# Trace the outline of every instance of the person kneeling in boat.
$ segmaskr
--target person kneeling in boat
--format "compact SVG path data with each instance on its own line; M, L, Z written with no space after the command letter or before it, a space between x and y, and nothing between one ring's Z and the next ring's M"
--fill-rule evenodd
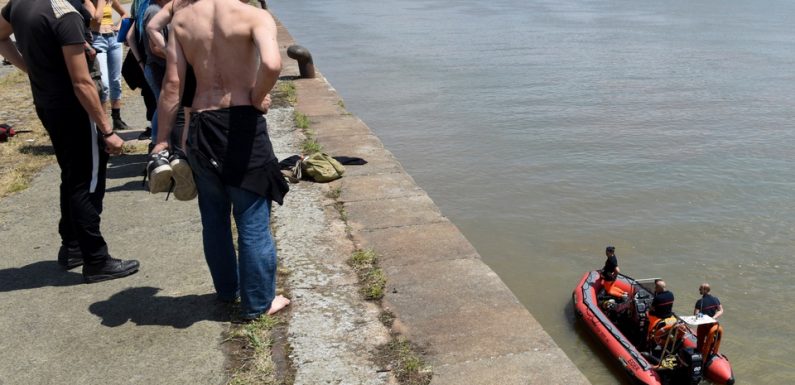
M649 324L649 331L648 336L650 340L655 338L659 334L664 334L677 321L673 315L674 294L667 290L665 281L661 280L655 280L655 294L648 314Z
M620 271L615 253L615 247L611 246L607 246L605 250L606 258L605 264L601 272L601 276L603 280L603 286L607 294L613 297L621 298L627 293L616 285L615 286L616 279Z

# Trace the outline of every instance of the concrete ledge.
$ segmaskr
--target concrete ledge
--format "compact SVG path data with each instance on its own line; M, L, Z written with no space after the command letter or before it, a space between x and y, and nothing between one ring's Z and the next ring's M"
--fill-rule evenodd
M569 359L558 348L557 351L532 351L496 357L487 357L479 360L465 361L457 364L434 366L434 376L430 385L453 384L482 385L536 385L548 385L579 384L587 383L579 371L573 371L568 368L561 367L560 363Z
M389 174L383 174L359 176L350 176L343 178L339 184L341 188L340 200L343 202L353 202L365 200L377 200L404 197L418 195L425 195L424 191L417 186L411 177L404 173L391 173Z
M430 198L425 195L370 201L349 202L345 204L349 224L355 232L401 226L407 226L440 222L444 220L437 207Z
M478 253L451 222L445 220L436 223L363 231L354 235L354 240L360 249L373 249L378 251L380 265L385 268L398 267L420 263L430 263L443 260L462 259L480 259Z

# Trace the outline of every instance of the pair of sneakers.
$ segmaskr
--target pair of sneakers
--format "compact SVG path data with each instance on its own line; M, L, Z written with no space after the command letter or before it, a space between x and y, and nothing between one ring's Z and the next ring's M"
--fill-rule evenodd
M180 151L175 151L174 154L169 154L168 150L164 150L150 155L150 160L147 165L147 172L149 180L149 191L154 194L155 193L165 192L169 193L173 191L175 198L179 200L185 201L194 199L197 195L197 191L193 177L192 171L184 154Z

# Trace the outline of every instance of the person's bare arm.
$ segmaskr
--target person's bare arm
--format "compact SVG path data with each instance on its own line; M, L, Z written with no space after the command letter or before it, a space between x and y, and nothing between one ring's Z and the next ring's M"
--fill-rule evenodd
M176 34L173 34L168 43L167 50L166 68L161 90L157 111L158 115L158 133L152 153L156 153L168 148L168 139L175 123L178 108L179 108L181 85L185 76L187 65L185 56Z
M722 305L719 304L718 306L718 310L717 311L713 317L715 319L719 318L723 313L723 309Z
M103 10L107 0L96 0L96 4L91 0L84 0L83 4L87 11L92 15L92 19L95 23L99 23L103 16Z
M27 67L20 53L17 49L10 37L13 33L11 24L4 18L0 15L0 55L24 72L27 73Z
M173 9L174 1L170 1L154 16L150 20L146 27L146 32L148 35L150 43L150 47L153 53L161 57L166 57L166 45L165 38L162 31L171 21L173 14Z
M99 131L103 136L107 146L106 151L112 154L116 154L120 153L124 142L121 138L114 134L106 137L105 135L113 133L108 117L100 103L98 93L95 85L90 75L86 61L84 48L82 44L73 44L62 47L63 56L73 85L74 92L81 104L88 114L91 120L95 122Z
M134 32L135 28L129 28L127 33L126 40L131 52L136 60L139 66L143 71L144 67L144 63L142 59L142 56L139 51L135 39L135 34Z
M125 18L129 18L129 14L128 14L126 9L122 6L119 0L111 0L112 2L112 8L119 14L121 19ZM120 21L115 25L120 25Z
M281 71L281 58L277 41L277 31L275 22L270 14L266 11L258 10L256 16L257 20L252 31L254 43L258 51L260 59L260 65L254 88L251 92L251 101L253 106L265 112L268 108L270 104L268 94L276 83Z

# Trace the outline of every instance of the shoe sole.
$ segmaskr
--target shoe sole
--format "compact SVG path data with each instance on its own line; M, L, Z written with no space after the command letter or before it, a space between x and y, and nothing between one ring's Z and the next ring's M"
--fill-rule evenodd
M184 160L177 159L171 162L172 176L174 178L175 182L174 196L177 200L186 201L194 199L197 195L197 191L193 177L192 171L188 163Z
M83 276L85 283L90 284L126 277L136 273L139 269L137 266L136 268L123 271L111 274L102 274L87 276Z
M166 164L157 167L149 176L149 191L153 194L163 192L167 192L170 188L171 181L173 173L170 165Z

